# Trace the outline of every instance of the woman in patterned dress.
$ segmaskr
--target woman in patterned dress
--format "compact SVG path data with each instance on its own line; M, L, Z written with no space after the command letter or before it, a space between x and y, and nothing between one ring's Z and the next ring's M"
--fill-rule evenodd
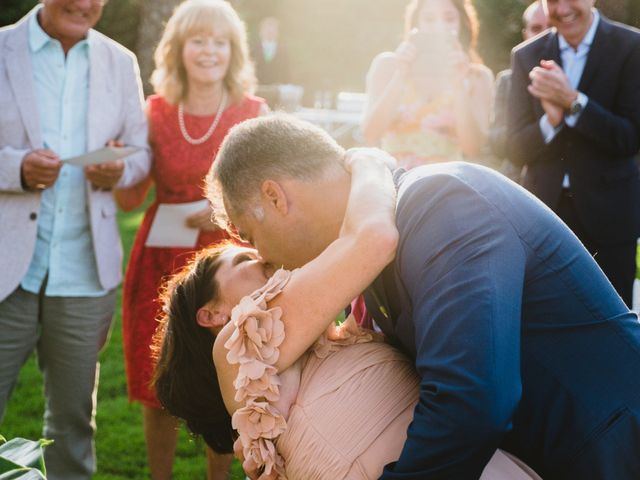
M155 184L155 201L147 210L136 237L129 262L123 290L123 331L129 399L143 404L145 437L152 479L170 479L177 437L177 420L162 409L150 384L153 367L150 345L160 308L156 300L162 281L186 263L195 251L205 246L228 239L227 234L215 226L209 206L185 218L186 226L198 230L197 241L191 248L147 246L147 239L159 205L184 203L202 200L204 179L228 130L234 125L265 112L266 105L262 99L252 96L255 83L253 68L248 58L245 26L228 2L217 0L189 0L177 7L167 24L155 54L156 67L151 80L156 93L148 98L147 107L154 162L150 176L134 188L114 192L119 204L125 211L135 208L143 202L151 185ZM230 462L230 456L218 457L212 452L208 452L210 464L218 460L217 474L222 478Z
M399 166L409 168L424 164L453 160L472 159L478 156L484 143L488 130L493 91L493 76L490 70L479 61L474 49L477 35L477 23L474 10L469 0L412 0L406 9L405 39L394 52L382 52L373 61L367 75L367 87L368 101L363 122L363 133L368 143L377 144L397 158Z

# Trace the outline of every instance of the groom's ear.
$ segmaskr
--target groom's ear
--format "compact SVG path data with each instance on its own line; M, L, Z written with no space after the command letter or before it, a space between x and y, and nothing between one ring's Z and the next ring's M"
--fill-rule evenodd
M286 215L288 211L287 195L280 184L272 180L265 180L262 185L261 190L263 196L267 204L283 215Z

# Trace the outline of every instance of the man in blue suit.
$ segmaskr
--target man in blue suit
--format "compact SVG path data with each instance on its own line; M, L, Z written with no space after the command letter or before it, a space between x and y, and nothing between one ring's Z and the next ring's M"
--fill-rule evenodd
M627 305L631 307L636 269L637 238L640 234L640 179L635 158L640 148L640 32L630 27L609 21L594 8L594 0L544 0L543 4L548 13L550 23L554 28L515 48L512 60L512 87L510 91L508 119L509 157L516 164L525 166L522 184L557 213L593 255Z
M388 339L412 357L421 378L420 397L400 460L384 468L383 479L477 479L498 446L520 457L546 479L640 479L640 393L636 379L640 370L640 326L579 240L542 202L514 183L488 169L464 163L448 163L394 172L398 193L396 220L400 238L397 256L368 290L368 308ZM210 181L234 225L258 248L265 260L291 268L302 265L319 254L338 235L350 187L349 175L342 167L343 150L317 127L287 117L273 116L249 121L232 129L220 150Z

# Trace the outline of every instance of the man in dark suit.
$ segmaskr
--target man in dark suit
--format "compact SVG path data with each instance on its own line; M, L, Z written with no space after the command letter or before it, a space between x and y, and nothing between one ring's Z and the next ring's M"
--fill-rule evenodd
M514 49L512 60L512 86L509 105L509 150L511 160L527 166L523 184L555 211L576 234L591 253L626 303L631 306L633 285L636 269L636 241L640 231L640 182L634 158L640 147L640 31L608 21L593 8L594 0L545 0L545 5L553 30Z
M545 479L637 480L640 476L640 399L636 380L640 367L640 325L636 315L629 311L599 268L571 231L539 200L511 181L484 167L458 162L427 166L394 174L398 193L396 214L399 242L396 257L368 290L367 307L389 340L413 358L420 377L420 397L401 457L386 467L382 479L477 479L498 446L521 458ZM229 131L208 181L219 214L225 211L242 236L256 246L265 260L289 268L299 267L317 256L338 236L350 190L350 177L343 167L344 150L318 128L295 119L275 115L245 122Z
M285 45L280 41L279 28L279 21L274 17L266 17L261 20L259 28L259 40L253 45L252 54L255 64L258 82L262 85L284 84L289 82L289 68L288 57Z

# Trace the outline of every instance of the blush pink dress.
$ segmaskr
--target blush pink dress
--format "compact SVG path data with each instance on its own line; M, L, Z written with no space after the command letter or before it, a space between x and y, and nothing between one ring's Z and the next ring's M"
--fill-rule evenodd
M300 480L378 479L385 465L399 458L418 397L419 379L411 361L397 350L384 343L373 333L359 328L351 316L341 327L331 327L299 362L299 372L292 381L285 371L280 377L274 367L285 334L280 307L268 308L268 302L280 293L293 273L280 269L263 288L244 298L233 311L231 320L236 328L225 346L228 350L227 361L240 366L236 384L236 400L245 404L233 414L232 422L240 437L245 457L268 472L275 470L279 479ZM540 478L531 469L505 452L498 450L485 469L481 480L531 480ZM281 397L284 393L292 398L283 403ZM291 382L297 390L291 397L291 386Z

